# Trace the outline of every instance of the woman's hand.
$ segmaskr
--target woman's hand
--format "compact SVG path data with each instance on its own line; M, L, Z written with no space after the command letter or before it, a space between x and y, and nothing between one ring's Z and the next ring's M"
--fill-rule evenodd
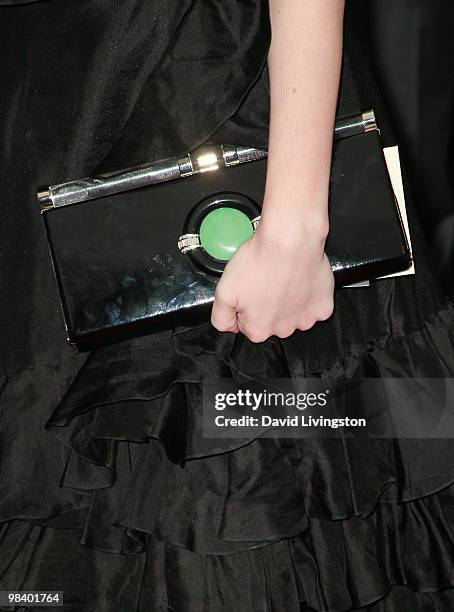
M262 342L274 335L284 339L297 330L308 331L316 322L328 319L333 311L334 279L329 262L324 252L326 230L317 224L303 223L293 219L290 223L275 225L271 230L265 223L260 226L253 238L243 244L226 267L217 288L212 313L212 323L219 331L245 334L252 342Z

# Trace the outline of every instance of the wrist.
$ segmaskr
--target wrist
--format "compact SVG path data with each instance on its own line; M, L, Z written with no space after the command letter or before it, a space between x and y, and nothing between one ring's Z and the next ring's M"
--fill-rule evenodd
M257 233L262 240L277 242L299 242L303 239L307 242L324 244L327 238L329 231L329 220L327 211L325 212L310 210L303 211L292 209L282 209L276 210L263 210Z
M256 238L259 244L265 249L272 249L282 253L286 253L290 254L301 251L302 246L307 249L317 252L322 256L324 253L326 239L328 235L328 221L320 219L273 219L269 217L262 218L256 233Z

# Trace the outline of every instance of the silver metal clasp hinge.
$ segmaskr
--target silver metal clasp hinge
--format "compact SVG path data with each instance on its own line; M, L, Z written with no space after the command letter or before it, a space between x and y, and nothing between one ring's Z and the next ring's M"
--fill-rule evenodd
M200 238L198 234L186 234L181 236L178 240L178 247L180 251L184 254L188 252L201 247Z
M151 185L191 176L266 158L267 151L251 147L224 145L205 145L181 158L172 158L95 177L88 177L50 186L39 191L37 195L39 203L43 212L50 209L108 196L133 189L142 188ZM353 116L340 118L336 121L334 136L336 140L378 129L374 112L369 110Z

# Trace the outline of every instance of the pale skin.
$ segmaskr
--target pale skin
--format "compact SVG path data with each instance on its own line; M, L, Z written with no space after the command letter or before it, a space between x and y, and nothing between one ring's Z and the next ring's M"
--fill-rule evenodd
M344 0L270 0L272 39L268 60L270 83L270 123L268 169L261 223L253 238L241 246L226 268L217 287L211 320L215 328L223 332L242 333L253 342L262 342L273 336L286 339L296 330L307 331L318 322L328 319L333 313L334 278L324 249L329 230L328 209L328 196L333 134L341 66Z

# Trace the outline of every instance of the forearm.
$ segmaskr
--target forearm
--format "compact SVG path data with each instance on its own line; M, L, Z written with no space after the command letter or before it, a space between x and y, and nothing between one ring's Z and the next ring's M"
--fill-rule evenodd
M270 80L271 108L270 113L269 155L266 194L262 217L262 234L274 234L281 228L285 231L293 227L297 233L303 226L325 235L328 229L328 214L327 207L334 124L341 66L344 0L270 0L270 11L272 30L272 39L268 61Z

